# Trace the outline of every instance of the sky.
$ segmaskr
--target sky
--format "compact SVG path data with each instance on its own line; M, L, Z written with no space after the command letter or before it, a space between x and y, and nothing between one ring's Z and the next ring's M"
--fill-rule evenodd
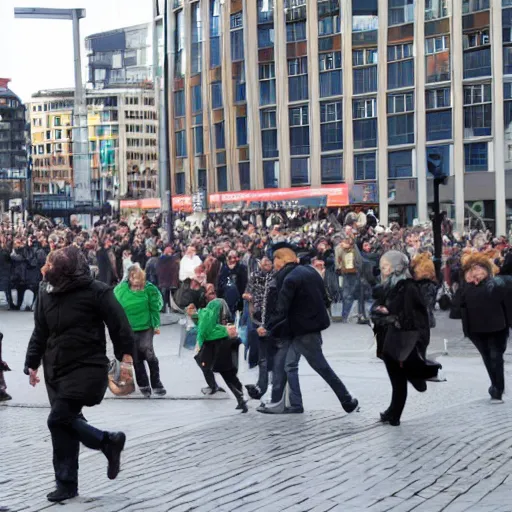
M18 19L14 19L14 7L79 8L86 8L86 16L80 23L82 46L83 79L85 84L87 78L85 73L86 57L84 45L84 39L87 35L151 21L153 15L152 0L0 0L0 77L13 79L9 86L24 102L30 101L31 95L39 90L70 87L74 87L74 70L72 36L72 21Z

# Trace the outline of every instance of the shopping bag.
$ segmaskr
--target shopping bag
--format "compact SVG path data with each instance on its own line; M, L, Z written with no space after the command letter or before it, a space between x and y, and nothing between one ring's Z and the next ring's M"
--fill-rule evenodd
M133 363L128 363L120 362L116 359L113 359L110 363L108 378L108 385L111 392L117 396L126 396L132 394L135 390L135 385Z

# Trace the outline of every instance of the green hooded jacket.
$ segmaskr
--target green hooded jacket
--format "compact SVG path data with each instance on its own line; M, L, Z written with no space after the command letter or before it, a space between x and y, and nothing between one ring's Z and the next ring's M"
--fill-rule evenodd
M222 309L222 301L218 299L214 299L208 304L206 308L200 309L198 313L197 340L199 347L202 347L203 343L206 342L214 341L228 337L228 332L227 327L219 323Z

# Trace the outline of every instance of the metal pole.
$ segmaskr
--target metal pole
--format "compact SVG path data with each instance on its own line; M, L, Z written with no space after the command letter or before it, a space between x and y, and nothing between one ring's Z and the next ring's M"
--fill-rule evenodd
M434 178L434 191L433 214L434 214L433 221L434 250L434 263L438 282L441 283L442 279L441 273L442 253L442 244L441 221L440 206L439 189L444 179Z

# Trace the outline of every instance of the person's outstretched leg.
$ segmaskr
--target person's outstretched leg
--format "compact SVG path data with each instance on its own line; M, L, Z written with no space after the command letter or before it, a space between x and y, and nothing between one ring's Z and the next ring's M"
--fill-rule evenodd
M156 395L163 396L167 393L160 379L160 371L159 362L154 350L153 338L154 338L154 329L150 329L141 333L139 341L140 344L139 349L143 354L145 359L148 363L150 374L151 387Z
M136 380L140 390L143 395L148 398L151 396L151 389L149 380L145 365L144 366L145 356L143 349L142 351L144 333L147 331L138 331L134 332L135 342L134 358L134 363L133 363Z
M237 401L237 405L236 409L242 411L242 413L247 413L248 411L247 403L244 398L243 390L243 386L238 378L236 369L229 370L220 372L223 379L226 383L229 388L234 395Z
M489 364L491 372L491 378L495 393L493 397L496 400L501 400L505 388L504 365L504 361L503 357L507 347L508 329L502 332L494 333L489 339Z
M299 363L301 355L296 346L292 343L289 348L285 364L285 370L289 387L289 397L290 407L285 409L285 412L290 413L303 413L303 404L301 391L298 371L299 369Z
M7 387L4 375L4 371L9 371L9 367L2 359L2 345L3 335L4 334L0 333L0 402L11 400L12 398L7 392Z
M397 426L400 424L400 420L407 398L407 378L405 373L396 361L385 358L386 367L392 387L392 397L390 406L385 412L381 414L381 420L384 422L389 422L392 426Z

